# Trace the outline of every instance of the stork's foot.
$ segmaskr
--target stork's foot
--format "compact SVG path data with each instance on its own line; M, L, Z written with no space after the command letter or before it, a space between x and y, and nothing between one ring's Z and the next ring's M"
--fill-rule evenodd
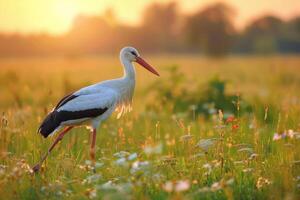
M38 164L37 164L33 167L32 168L33 172L36 173L40 170L41 166L39 162Z

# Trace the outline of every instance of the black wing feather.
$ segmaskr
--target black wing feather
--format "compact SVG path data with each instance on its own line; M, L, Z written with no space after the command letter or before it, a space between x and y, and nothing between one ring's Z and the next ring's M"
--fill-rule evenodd
M59 127L62 122L72 120L87 118L93 118L101 115L109 109L105 107L106 108L100 108L90 109L78 111L59 111L55 110L48 114L47 116L39 128L38 132L42 134L45 138L50 134L57 128Z
M77 95L73 95L75 94L71 93L67 95L61 99L55 107L54 110L56 110L68 102L76 98L77 97L79 96Z
M40 126L38 130L39 133L42 134L45 138L55 130L55 129L59 127L62 122L70 120L73 120L85 118L93 118L101 115L105 112L106 112L108 108L97 108L84 110L76 111L68 111L60 110L62 111L57 111L60 107L64 105L68 102L74 99L80 95L75 95L71 93L62 98L55 107L53 111L46 116L46 117Z

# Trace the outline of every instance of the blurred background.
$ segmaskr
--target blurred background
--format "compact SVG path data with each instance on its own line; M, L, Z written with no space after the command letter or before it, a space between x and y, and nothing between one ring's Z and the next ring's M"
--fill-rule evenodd
M14 0L8 1L0 0L0 56L4 57L13 56L48 56L59 55L68 56L87 55L105 53L117 53L124 45L131 45L137 47L140 51L157 54L166 53L186 53L200 54L219 57L231 54L294 54L300 52L300 0L277 0L267 1L253 0L249 1L231 0L191 0L187 1L181 0L142 0L138 1L132 0L88 0L50 0L46 1L32 0Z
M300 199L300 50L300 0L119 0L0 0L0 199L93 199L176 199ZM102 125L97 143L98 170L96 174L92 173L89 158L89 148L88 131L80 128L72 130L47 160L44 171L36 177L29 176L30 167L39 160L54 138L45 140L36 133L41 121L63 96L85 86L121 76L123 72L118 54L121 48L129 45L136 47L144 58L160 72L160 77L150 75L148 71L136 65L137 78L132 112L118 120L113 116ZM175 188L175 181L180 181L187 185L185 192L167 191L163 186L169 184ZM133 160L128 159L133 155Z

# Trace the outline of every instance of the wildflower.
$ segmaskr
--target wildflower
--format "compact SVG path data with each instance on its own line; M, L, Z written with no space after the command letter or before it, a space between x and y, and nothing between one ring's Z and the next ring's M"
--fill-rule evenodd
M173 183L171 181L167 181L162 187L166 192L172 192L173 190Z
M295 134L293 130L291 129L288 130L286 135L288 136L286 137L293 138Z
M290 129L287 131L285 131L280 134L278 133L274 133L273 137L273 141L276 141L282 139L288 138L292 139L294 138L299 139L300 137L300 133L298 132L293 131L295 130Z
M193 135L187 134L188 135L184 135L180 137L180 140L185 142L191 140L193 137Z
M93 199L97 197L97 193L95 189L92 189L90 188L86 190L86 195L89 197L87 198Z
M134 160L137 158L137 153L132 153L134 154L130 154L128 157L128 160L131 160L129 161Z
M216 182L211 185L211 190L214 191L220 190L222 187L220 183L221 182Z
M96 185L96 189L99 190L111 190L116 189L116 187L114 183L110 180L109 181L100 185Z
M204 188L200 188L198 191L202 193L209 192L210 190L210 188L208 187L202 187Z
M184 181L182 180L183 181L178 181L175 186L175 190L176 192L180 192L188 190L190 188L190 184L189 181L185 180Z
M300 176L296 176L298 177L295 177L295 181L300 181Z
M222 110L218 110L218 115L219 121L222 121L224 117Z
M261 189L263 187L271 184L271 180L270 182L267 178L259 177L256 183L256 187L259 189Z
M245 163L245 161L234 161L234 164L237 165L241 165Z
M225 183L227 185L232 185L234 182L234 178L232 178L228 179Z
M208 163L207 163L203 165L203 168L207 170L204 174L204 176L206 176L210 174L212 170L212 166Z
M198 153L193 155L192 154L191 158L196 158L205 156L205 154L203 153Z
M235 120L234 116L230 116L226 119L226 123L232 123L234 120L235 122Z
M213 145L214 145L215 142L214 139L201 139L196 145L196 147L200 147L202 150L207 151L208 151L209 148Z
M119 152L118 152L114 154L112 154L116 157L122 158L130 155L130 153L125 151L121 151Z
M235 179L231 178L227 180L223 179L222 178L219 182L215 182L209 187L204 187L198 190L200 192L215 192L225 188L225 187L229 187L228 186L233 184Z
M138 171L142 171L146 169L148 166L149 168L149 162L147 161L142 162L140 161L134 161L136 162L132 163L132 166L130 170L131 173L134 173Z
M276 141L281 139L281 137L282 139L281 134L275 133L273 137L273 141Z
M120 158L114 162L116 163L114 164L121 166L126 166L127 164L126 158Z
M160 143L155 146L147 146L144 148L144 152L148 155L153 154L160 154L162 151L162 147L163 149L162 143Z
M225 129L227 127L224 125L217 125L213 128L220 129Z
M197 105L193 104L189 106L189 109L193 111L197 110Z
M1 127L7 127L8 125L8 120L4 114L5 114L3 111L1 121Z
M232 130L235 130L239 128L239 125L237 124L233 124L232 126Z
M248 159L251 160L252 160L258 157L258 154L254 153L253 154L252 153Z
M248 168L241 170L245 173L251 172L255 169L251 168Z
M212 166L208 163L207 163L203 165L203 168L210 170L211 170Z
M96 162L95 165L96 170L97 169L102 167L104 164L105 163Z
M168 146L172 146L175 145L176 142L174 137L173 139L167 140L166 143Z
M91 165L92 163L92 161L88 160L86 160L85 163L87 165Z
M167 164L171 165L175 165L177 161L176 158L174 158L170 156L164 156L166 157L162 157L161 160L162 164L168 165Z
M174 192L172 191L178 192L182 192L188 190L190 187L190 182L187 180L180 180L176 182L175 183L170 181L168 181L164 184L163 184L162 188L167 192Z
M89 176L85 179L84 179L83 183L85 183L89 184L95 182L97 182L101 177L101 175L97 174Z

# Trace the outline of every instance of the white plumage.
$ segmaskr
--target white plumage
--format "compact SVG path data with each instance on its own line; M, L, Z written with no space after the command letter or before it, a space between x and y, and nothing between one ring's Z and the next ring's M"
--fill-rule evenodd
M131 106L135 85L135 69L132 62L136 62L151 72L159 76L158 72L141 58L137 50L132 47L124 47L120 53L120 59L124 69L124 73L123 77L116 79L104 81L81 89L63 98L51 112L46 117L39 128L39 132L45 137L65 127L65 130L61 132L46 154L41 160L33 169L34 171L38 171L42 163L46 158L47 156L62 137L72 128L79 125L86 125L92 129L93 134L90 154L93 161L95 158L95 150L96 130L100 123L111 115L115 109L119 112L118 116L119 118L122 114L131 110Z

